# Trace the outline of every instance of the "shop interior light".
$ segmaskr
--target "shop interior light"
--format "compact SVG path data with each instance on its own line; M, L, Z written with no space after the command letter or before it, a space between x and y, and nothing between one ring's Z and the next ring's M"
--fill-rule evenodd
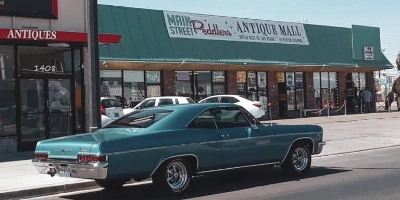
M66 43L48 43L48 46L51 47L69 47L70 45Z

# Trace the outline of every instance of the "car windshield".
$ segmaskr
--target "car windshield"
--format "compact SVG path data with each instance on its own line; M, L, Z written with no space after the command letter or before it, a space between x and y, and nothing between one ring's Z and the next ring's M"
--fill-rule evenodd
M104 127L105 128L118 128L127 127L142 128L146 128L154 124L171 113L172 113L172 110L160 109L155 110L151 109L153 110L138 110L133 112L129 115L123 117L115 121Z
M101 105L106 108L115 107L121 107L119 100L115 99L104 99L101 101Z

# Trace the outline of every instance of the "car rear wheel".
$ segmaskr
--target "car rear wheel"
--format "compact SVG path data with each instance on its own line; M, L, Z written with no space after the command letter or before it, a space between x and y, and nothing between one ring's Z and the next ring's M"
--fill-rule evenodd
M188 188L191 182L192 177L193 173L193 170L190 163L187 159L181 158L174 158L165 162L160 166L152 177L154 185L159 189L170 194L180 194L185 192Z
M107 190L115 190L122 189L123 185L127 182L126 181L122 180L117 180L101 179L96 179L95 182L101 187Z
M309 171L311 164L311 154L309 149L306 145L301 143L298 143L293 145L284 161L281 166L284 172L290 175L299 176L301 176L305 174Z

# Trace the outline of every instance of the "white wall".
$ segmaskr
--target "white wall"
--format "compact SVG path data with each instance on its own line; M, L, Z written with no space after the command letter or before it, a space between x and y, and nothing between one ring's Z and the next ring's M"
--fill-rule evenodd
M83 32L87 32L85 21L86 15L86 10L87 0L58 0L58 19L46 19L30 18L18 17L0 16L0 28L15 29L34 29L43 30L66 31Z

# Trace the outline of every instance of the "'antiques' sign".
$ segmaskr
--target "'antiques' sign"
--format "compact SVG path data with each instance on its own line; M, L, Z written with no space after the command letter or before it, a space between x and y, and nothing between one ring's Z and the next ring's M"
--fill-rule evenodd
M54 19L58 19L58 0L0 0L0 16L11 16L28 17L35 18Z
M56 40L57 38L57 32L55 31L34 30L24 30L14 29L10 29L9 33L8 34L7 39L21 39L40 40Z
M271 43L305 45L309 45L308 39L303 24L299 23L278 22L274 21L259 20L235 18L231 17L212 16L178 12L164 11L164 15L166 26L168 31L169 37L174 38L204 39L209 40L216 40L237 41L248 42Z

